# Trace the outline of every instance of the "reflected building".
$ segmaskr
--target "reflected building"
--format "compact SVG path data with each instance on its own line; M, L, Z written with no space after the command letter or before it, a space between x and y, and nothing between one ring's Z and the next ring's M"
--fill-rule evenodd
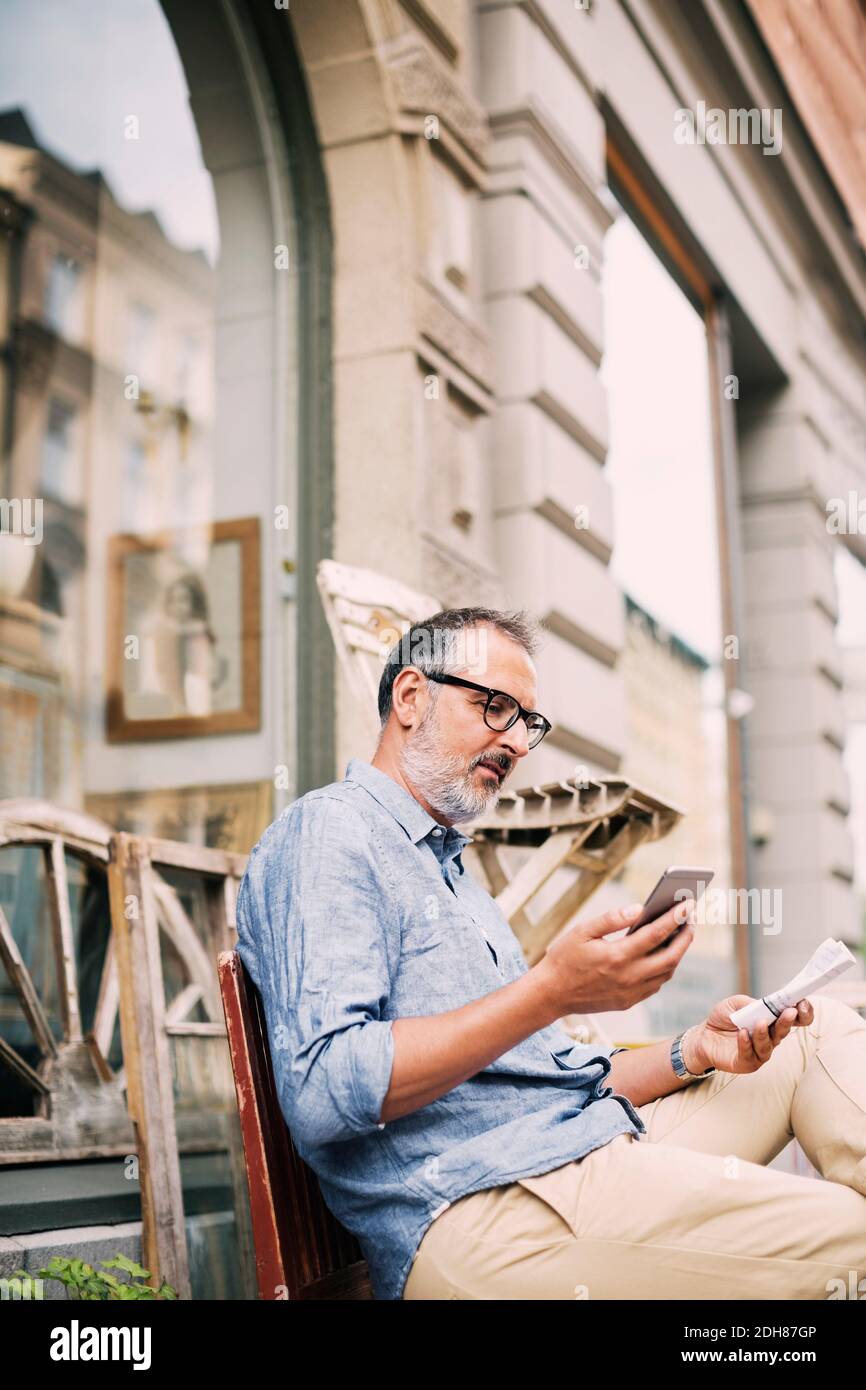
M10 560L0 593L3 675L0 698L10 717L3 725L15 755L3 760L1 789L4 796L35 795L81 806L85 795L83 730L99 728L103 695L89 678L87 634L93 635L105 576L105 538L115 532L148 533L210 517L212 503L210 462L213 378L214 273L203 253L175 247L152 212L131 213L119 204L99 169L81 174L39 145L23 110L0 111L0 186L4 203L3 330L4 496L41 499L43 544L18 546L17 574Z

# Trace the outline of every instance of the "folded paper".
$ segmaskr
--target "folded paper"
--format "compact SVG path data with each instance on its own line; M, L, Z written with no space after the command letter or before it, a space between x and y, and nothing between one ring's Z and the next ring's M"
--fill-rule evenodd
M785 1009L796 1005L810 993L823 987L855 963L855 958L843 943L828 937L816 950L806 965L791 981L776 992L755 1000L731 1013L731 1022L750 1031L759 1023L772 1023Z

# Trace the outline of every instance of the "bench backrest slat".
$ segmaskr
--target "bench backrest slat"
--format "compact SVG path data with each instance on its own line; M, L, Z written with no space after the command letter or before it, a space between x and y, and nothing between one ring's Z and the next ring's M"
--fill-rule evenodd
M316 1176L296 1153L277 1096L265 1018L260 996L237 951L231 950L219 955L219 977L238 1103L248 1183L259 1295L263 1300L372 1299L369 1276L357 1239L338 1223L324 1203Z

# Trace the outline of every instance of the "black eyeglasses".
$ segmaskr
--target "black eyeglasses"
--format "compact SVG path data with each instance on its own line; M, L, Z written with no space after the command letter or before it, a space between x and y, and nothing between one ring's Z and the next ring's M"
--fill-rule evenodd
M527 725L529 750L537 746L552 728L551 723L539 712L525 710L514 697L506 693L452 675L423 673L429 680L476 690L488 697L483 711L485 723L492 729L503 732L511 727L522 716Z

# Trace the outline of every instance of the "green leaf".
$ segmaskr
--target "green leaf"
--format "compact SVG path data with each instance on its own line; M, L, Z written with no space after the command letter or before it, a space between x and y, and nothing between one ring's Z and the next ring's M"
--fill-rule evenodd
M148 1279L151 1277L151 1272L124 1255L119 1253L111 1260L100 1262L104 1268L118 1268L124 1270L134 1277Z

